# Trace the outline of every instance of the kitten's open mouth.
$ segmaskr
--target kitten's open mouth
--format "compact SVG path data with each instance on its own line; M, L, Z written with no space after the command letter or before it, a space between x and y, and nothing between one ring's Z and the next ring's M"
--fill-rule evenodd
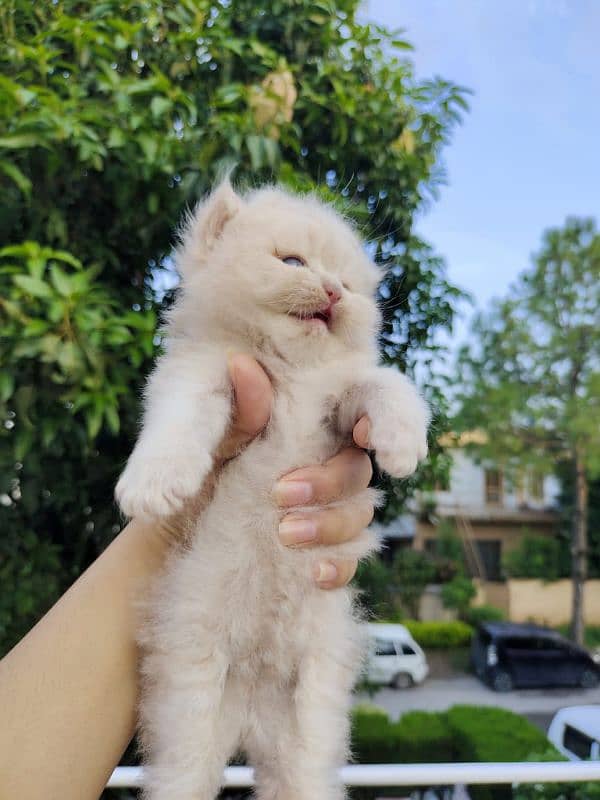
M331 304L313 312L302 312L297 314L293 314L296 318L302 321L314 324L315 323L319 325L323 324L328 328L330 327L332 319L332 312L333 308Z

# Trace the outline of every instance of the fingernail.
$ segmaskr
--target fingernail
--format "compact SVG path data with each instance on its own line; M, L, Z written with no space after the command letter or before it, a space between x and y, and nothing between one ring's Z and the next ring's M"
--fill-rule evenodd
M297 481L279 481L275 487L275 496L279 506L292 506L305 504L311 500L312 496L312 487L310 483Z
M279 535L282 543L289 546L296 545L316 540L317 532L316 525L313 521L306 519L292 519L284 518L279 527Z
M331 562L320 562L316 564L314 572L316 581L319 583L328 583L333 581L336 579L338 572L337 567Z

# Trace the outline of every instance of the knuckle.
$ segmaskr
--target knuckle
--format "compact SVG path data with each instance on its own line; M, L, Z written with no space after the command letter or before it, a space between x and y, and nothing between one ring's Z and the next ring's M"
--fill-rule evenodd
M337 543L344 539L344 531L347 524L343 510L340 508L322 510L318 515L319 519L318 526L318 541L322 544L328 545Z
M344 483L343 478L343 474L337 466L330 465L323 468L321 475L320 486L320 499L326 501L338 498L342 495Z

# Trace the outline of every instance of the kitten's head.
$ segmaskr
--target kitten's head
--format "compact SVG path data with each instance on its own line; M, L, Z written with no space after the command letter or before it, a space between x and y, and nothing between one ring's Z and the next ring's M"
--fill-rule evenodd
M227 180L217 188L190 216L184 228L177 266L182 276L183 296L175 318L194 334L209 330L253 343L262 342L295 363L330 360L348 352L374 353L380 319L374 295L380 277L351 226L331 208L314 198L293 196L277 188L269 187L254 191L243 197L235 193Z

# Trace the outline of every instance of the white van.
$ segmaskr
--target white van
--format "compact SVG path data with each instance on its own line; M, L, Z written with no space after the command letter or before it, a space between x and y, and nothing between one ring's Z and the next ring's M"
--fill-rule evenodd
M590 705L586 706L575 706L562 708L556 713L548 729L548 740L565 756L571 760L600 760L600 705Z
M424 680L429 670L424 652L412 637L407 628L400 624L368 623L370 643L369 655L366 671L366 678L370 683L390 685L400 689L407 688Z

